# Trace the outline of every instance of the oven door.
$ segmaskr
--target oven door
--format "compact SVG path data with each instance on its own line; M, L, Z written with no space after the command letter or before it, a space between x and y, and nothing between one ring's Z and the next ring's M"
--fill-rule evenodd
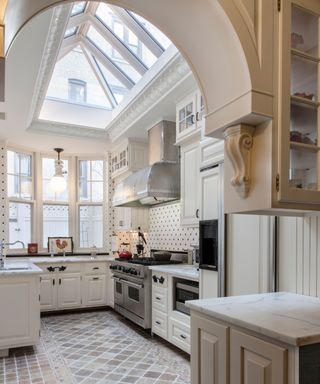
M125 300L124 299L125 292L124 291L125 286L124 288L123 280L115 276L113 276L114 282L114 303L119 305L122 307L124 307Z
M122 280L123 285L125 294L124 299L124 307L131 312L140 317L143 318L145 317L145 304L144 287L143 283L140 284L126 280Z

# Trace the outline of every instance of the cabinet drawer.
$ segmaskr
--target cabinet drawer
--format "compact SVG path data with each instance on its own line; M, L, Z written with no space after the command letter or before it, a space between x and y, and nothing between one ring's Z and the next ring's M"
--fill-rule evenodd
M84 267L84 270L85 274L92 274L90 273L98 274L102 274L107 272L107 263L99 262L94 262L90 263L86 263Z
M166 314L165 314L153 309L152 312L152 332L160 336L165 339L167 339L168 330L167 327L167 318Z
M169 321L169 341L183 350L188 353L190 353L190 327L175 320L170 318Z
M168 286L168 277L166 273L152 271L152 277L153 287L156 286L164 288L167 288Z
M152 288L152 307L155 309L162 311L163 313L167 313L168 309L167 293L167 289L158 287L157 283Z

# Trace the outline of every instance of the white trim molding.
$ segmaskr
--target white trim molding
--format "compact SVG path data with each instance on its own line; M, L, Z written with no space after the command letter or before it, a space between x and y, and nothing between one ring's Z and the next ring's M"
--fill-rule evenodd
M242 198L248 197L251 184L251 151L253 144L253 137L254 127L242 124L236 126L227 128L224 132L225 144L226 153L230 160L233 168L234 174L231 180L231 184Z

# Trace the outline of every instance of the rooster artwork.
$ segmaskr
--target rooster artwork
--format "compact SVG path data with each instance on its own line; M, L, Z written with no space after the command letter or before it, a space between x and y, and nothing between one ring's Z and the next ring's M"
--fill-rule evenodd
M64 251L67 246L68 246L68 242L65 240L56 239L56 245L59 250Z
M73 244L72 237L49 237L48 240L48 251L54 253L72 253L73 251Z

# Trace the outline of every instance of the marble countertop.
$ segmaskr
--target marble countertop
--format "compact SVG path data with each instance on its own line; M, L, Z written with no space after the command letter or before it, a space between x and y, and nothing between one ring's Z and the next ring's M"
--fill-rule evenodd
M285 292L273 293L251 295L237 296L222 298L189 301L185 304L192 310L197 311L220 320L225 321L232 325L239 326L258 333L294 346L301 346L320 342L320 299L308 296L299 295Z
M102 262L113 261L115 257L109 256L97 256L93 258L94 257L88 256L67 256L65 257L61 256L49 257L51 256L43 257L37 256L39 257L27 257L23 259L21 258L10 258L10 262L13 261L20 262L27 261L25 262L30 261L31 263L40 264L44 264L65 263L69 263L90 262Z
M190 280L199 281L199 270L195 267L193 265L185 264L176 264L174 265L164 265L150 266L149 269L153 270L153 271L166 273L177 277L185 278Z
M0 269L0 277L6 276L17 275L30 275L43 273L42 269L41 269L31 262L23 260L15 261L11 261L6 260L4 269Z

